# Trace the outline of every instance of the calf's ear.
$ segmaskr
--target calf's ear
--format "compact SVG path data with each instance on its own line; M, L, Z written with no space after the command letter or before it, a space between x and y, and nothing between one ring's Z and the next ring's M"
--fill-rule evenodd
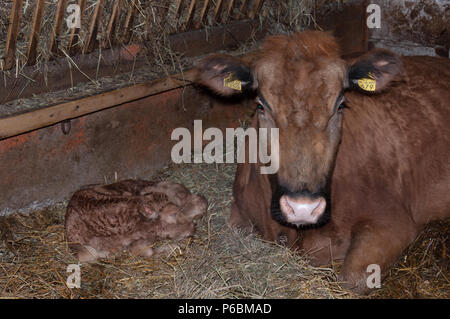
M196 82L209 88L218 94L225 96L229 96L254 89L256 85L251 72L249 66L237 58L229 55L220 54L216 54L201 60L196 67Z
M400 57L393 52L383 49L375 49L362 56L349 67L348 75L349 85L350 88L357 88L365 92L378 92L386 88L395 77L402 72L402 63Z

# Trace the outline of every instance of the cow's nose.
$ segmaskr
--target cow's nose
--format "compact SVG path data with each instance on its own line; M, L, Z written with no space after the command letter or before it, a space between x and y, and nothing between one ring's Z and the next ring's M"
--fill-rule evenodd
M288 222L297 225L315 224L319 220L320 216L324 213L326 206L326 200L322 197L311 199L307 197L291 197L284 194L280 199L280 207L283 214Z

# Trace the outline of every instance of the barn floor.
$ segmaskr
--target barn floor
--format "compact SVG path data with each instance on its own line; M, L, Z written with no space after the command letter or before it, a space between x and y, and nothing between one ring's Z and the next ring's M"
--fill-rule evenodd
M231 188L236 166L228 164L182 164L169 167L148 178L167 179L183 183L195 193L203 193L209 199L209 214L199 222L196 234L192 239L177 243L179 247L174 247L171 255L147 260L126 255L92 264L82 264L81 269L81 289L70 289L65 285L68 274L66 270L68 264L77 263L68 251L64 236L64 204L51 210L37 211L26 216L17 214L0 218L0 297L5 298L367 298L344 291L335 281L335 266L328 268L313 268L307 264L307 257L293 254L286 248L262 241L253 234L231 229L226 225L232 197ZM450 298L450 267L446 248L450 242L449 237L450 219L430 225L420 237L399 260L379 289L370 294L369 298Z

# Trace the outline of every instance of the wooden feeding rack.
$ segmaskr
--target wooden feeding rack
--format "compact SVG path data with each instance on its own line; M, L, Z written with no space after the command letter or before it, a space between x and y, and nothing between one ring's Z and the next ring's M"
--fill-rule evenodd
M136 16L140 9L137 0L114 0L107 21L102 42L98 41L98 36L106 0L96 0L95 7L89 19L90 23L88 31L84 38L80 38L80 27L72 27L67 45L62 46L60 40L68 4L67 0L59 0L57 4L51 37L48 44L48 51L52 53L51 58L62 54L59 48L71 55L78 53L88 53L100 47L105 48L120 44L128 44L132 37L132 32L136 22ZM170 32L173 33L197 29L211 25L206 18L211 15L215 25L228 23L233 20L254 19L259 13L263 4L263 0L256 0L252 1L244 0L239 1L231 0L226 1L220 0L173 0L173 5L162 7L159 13L165 15L165 19L177 19L176 25L180 27ZM21 14L24 0L13 0L6 46L1 65L1 70L10 70L18 63L17 59L16 48L21 20ZM46 4L45 0L36 0L35 5L31 30L28 36L28 45L25 64L34 66L38 53L38 46L41 35L41 28ZM86 11L87 0L78 0L77 4L79 8L80 19L83 19Z
M28 42L26 55L18 54L16 49L24 4L24 0L13 0L5 50L0 66L3 72L10 72L10 76L5 78L5 86L0 86L0 104L33 95L69 88L75 84L98 78L132 70L145 64L140 60L124 60L117 56L117 51L127 49L133 38L132 33L138 22L137 16L143 11L137 0L91 0L91 11L86 10L90 0L77 0L81 20L90 22L81 33L81 28L73 27L66 35L65 41L61 40L67 17L67 9L71 1L61 0L56 3L52 32L44 43L39 44L42 39L42 25L46 0L38 0L34 3L33 19L30 34L25 38ZM258 23L250 18L257 18L264 1L233 0L229 1L195 0L172 0L157 9L161 19L175 19L171 25L175 27L167 31L169 38L171 49L187 56L193 56L223 49L231 43L255 36L254 31ZM192 79L190 72L183 72L183 75L160 79L156 78L151 84L145 83L73 101L26 110L18 109L16 114L9 112L5 114L0 111L0 139L26 132L133 100L189 84ZM43 48L51 53L46 61L46 74L33 68ZM140 45L141 49L148 46L144 41Z

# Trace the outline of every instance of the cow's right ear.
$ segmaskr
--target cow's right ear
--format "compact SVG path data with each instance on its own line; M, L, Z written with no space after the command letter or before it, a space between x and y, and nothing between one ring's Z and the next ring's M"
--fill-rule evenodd
M402 70L402 62L399 56L393 52L383 49L375 49L362 56L350 66L348 73L349 86L357 88L365 92L378 92L382 90L390 84L394 78L400 74Z
M209 88L218 94L225 96L229 96L251 90L255 89L256 85L249 66L239 59L230 55L216 54L201 60L196 67L196 82Z

